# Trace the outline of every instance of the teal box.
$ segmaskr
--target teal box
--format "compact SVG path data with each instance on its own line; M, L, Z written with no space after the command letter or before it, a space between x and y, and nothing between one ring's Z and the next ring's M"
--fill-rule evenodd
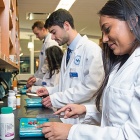
M26 106L29 107L42 107L42 103L40 102L42 102L42 98L38 97L40 98L27 98L25 99L26 103Z
M42 137L44 136L42 132L42 129L40 128L36 128L37 125L42 124L46 122L49 122L49 119L47 118L22 118L20 119L20 123L19 128L20 126L19 131L20 137Z

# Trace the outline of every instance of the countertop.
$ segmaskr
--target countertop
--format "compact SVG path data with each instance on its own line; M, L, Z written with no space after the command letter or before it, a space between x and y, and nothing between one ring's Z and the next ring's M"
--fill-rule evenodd
M51 109L43 107L33 108L27 108L26 105L25 99L29 97L25 95L21 95L21 106L20 108L13 111L13 112L15 116L15 136L14 140L45 140L45 138L43 137L38 137L40 138L34 137L36 138L32 137L34 138L28 137L30 138L24 137L26 138L20 138L19 135L19 122L20 118L26 117L31 118L36 118L37 115L41 114L45 114L47 117L47 115L50 116L50 113L52 115L54 111ZM0 104L0 108L4 106L6 107L7 105L7 97L4 97L3 99L4 103L2 104ZM49 118L50 121L58 121L56 122L60 121L60 119L55 117Z

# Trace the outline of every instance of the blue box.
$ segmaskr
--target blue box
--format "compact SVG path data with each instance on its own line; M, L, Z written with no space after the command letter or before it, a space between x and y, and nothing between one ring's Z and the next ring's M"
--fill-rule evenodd
M42 102L42 98L38 97L39 98L27 98L25 99L26 103L26 106L29 107L42 107L43 106L41 102Z
M49 122L49 119L47 118L22 118L20 119L20 123L19 128L20 126L19 131L20 138L21 137L42 137L44 136L42 132L42 129L40 128L36 128L37 125L42 124L46 122Z

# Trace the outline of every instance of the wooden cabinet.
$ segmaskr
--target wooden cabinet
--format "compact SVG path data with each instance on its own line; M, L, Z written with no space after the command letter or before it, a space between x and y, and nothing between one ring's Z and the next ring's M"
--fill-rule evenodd
M17 0L0 0L0 68L13 69L19 69L20 59L19 55L20 51L19 50L20 46L19 41L19 24L18 17L17 4Z

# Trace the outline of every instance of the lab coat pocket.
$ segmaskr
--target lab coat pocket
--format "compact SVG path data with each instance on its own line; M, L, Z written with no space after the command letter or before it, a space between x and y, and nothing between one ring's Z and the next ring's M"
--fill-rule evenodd
M69 76L71 81L71 86L75 86L76 85L80 82L81 82L82 79L81 74L81 69L78 65L78 67L72 68L70 68Z
M130 107L130 103L131 105L132 98L134 95L134 90L124 89L121 88L120 90L120 88L111 86L109 90L110 92L109 91L110 105L110 115L114 116L115 119L115 116L119 116L122 120L124 120L128 119L128 114Z

